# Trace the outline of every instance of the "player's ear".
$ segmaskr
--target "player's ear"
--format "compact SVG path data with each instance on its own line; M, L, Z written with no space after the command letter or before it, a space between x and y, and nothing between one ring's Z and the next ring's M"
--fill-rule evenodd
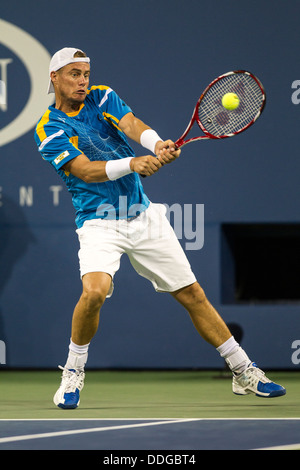
M50 73L50 77L53 84L57 81L58 75L59 74L55 71L53 71Z

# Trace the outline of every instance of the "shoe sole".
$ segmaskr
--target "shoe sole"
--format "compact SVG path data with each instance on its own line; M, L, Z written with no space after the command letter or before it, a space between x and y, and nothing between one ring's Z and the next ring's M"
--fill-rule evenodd
M80 398L78 402L79 403L75 403L70 405L65 405L64 403L60 402L60 397L58 393L58 392L54 395L53 399L53 403L58 407L62 409L75 409L79 406L80 402Z
M78 404L70 405L66 405L59 403L57 406L62 409L75 409L79 406L79 402Z
M264 395L253 392L249 392L239 393L234 391L232 392L236 395L243 396L250 394L252 394L258 397L263 398L273 398L283 396L286 394L286 390L284 388L283 390L275 391L274 391L267 395Z

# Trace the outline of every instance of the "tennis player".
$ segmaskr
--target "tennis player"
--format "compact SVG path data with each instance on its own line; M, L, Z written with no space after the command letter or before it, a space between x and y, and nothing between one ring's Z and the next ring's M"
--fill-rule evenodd
M119 270L121 254L127 253L132 265L139 274L151 281L156 291L170 293L188 312L199 334L219 352L233 372L233 392L242 395L251 393L259 396L268 397L280 396L286 393L283 387L271 381L251 360L236 341L220 316L207 299L195 276L176 236L165 215L163 205L151 203L144 191L140 176L152 176L163 166L176 160L180 154L172 140L164 140L152 129L135 116L130 107L108 86L89 86L90 70L90 60L82 50L74 48L63 48L54 54L50 62L48 93L55 93L55 104L49 107L36 126L35 139L43 159L50 163L62 178L71 194L76 213L76 223L80 246L79 259L82 284L82 293L73 313L69 351L62 373L61 384L54 397L54 404L61 408L68 409L76 408L80 401L80 392L83 388L89 345L98 328L100 310L106 298L112 296L114 275ZM145 156L136 156L129 144L127 138L139 143L147 150Z

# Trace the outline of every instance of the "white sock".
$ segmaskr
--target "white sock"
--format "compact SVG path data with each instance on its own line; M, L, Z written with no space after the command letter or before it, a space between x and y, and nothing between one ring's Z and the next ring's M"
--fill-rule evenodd
M68 369L76 369L83 370L87 361L88 355L89 344L83 345L77 345L70 340L69 348L69 352L67 360L65 367Z
M220 354L222 358L223 357L225 358L229 355L235 352L239 347L239 342L238 344L233 336L231 336L227 341L217 348L217 350Z
M232 335L227 341L217 348L217 350L224 359L231 370L233 372L236 374L240 374L250 365L251 361L245 352L236 341Z

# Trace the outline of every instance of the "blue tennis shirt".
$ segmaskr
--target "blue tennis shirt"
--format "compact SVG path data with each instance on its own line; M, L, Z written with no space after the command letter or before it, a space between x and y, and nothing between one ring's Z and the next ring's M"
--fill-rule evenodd
M132 111L109 86L93 86L88 89L86 98L78 111L67 114L51 106L41 118L36 127L34 136L39 150L44 160L48 161L62 178L71 194L76 213L75 223L79 229L86 220L98 218L119 219L134 217L147 208L150 202L144 191L138 173L132 173L116 180L97 183L86 183L63 169L64 164L84 153L91 161L96 160L106 161L135 156L134 151L129 144L125 135L118 126L119 122L123 116Z

